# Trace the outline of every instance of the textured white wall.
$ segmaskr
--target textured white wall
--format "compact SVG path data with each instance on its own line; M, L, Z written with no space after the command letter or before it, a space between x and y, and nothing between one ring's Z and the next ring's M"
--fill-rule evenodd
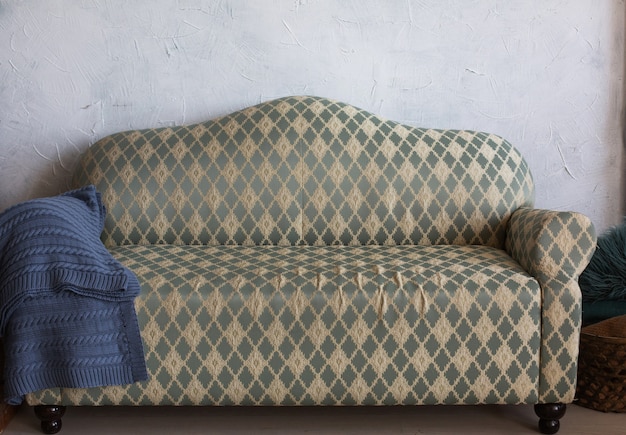
M298 94L316 95L338 99L398 121L424 127L476 129L500 134L518 146L529 162L537 184L537 207L576 210L590 215L599 229L621 222L625 198L622 131L625 1L610 0L370 0L348 1L314 0L192 0L136 2L121 0L11 0L0 3L0 210L23 199L66 191L70 173L79 153L101 137L116 131L203 121L275 97Z

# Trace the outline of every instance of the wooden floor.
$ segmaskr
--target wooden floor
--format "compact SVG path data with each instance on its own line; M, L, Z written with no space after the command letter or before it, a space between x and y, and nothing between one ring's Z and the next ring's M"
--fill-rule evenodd
M334 435L408 434L412 435L457 434L536 434L537 419L531 406L427 406L423 407L359 408L122 408L118 407L102 408L69 408L63 420L62 435L127 435L183 434L238 435L244 434L279 435L317 434ZM626 435L626 414L602 413L570 404L562 422L559 434L566 435ZM11 435L40 434L39 423L30 407L22 406L2 434Z

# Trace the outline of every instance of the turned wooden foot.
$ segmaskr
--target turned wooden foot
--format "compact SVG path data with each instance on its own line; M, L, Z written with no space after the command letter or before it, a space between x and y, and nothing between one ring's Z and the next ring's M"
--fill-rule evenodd
M46 405L39 405L34 407L35 414L40 420L43 433L48 434L54 434L59 432L62 427L62 418L65 412L66 408L65 406Z
M536 404L534 408L536 414L539 418L538 426L541 433L544 434L554 434L558 432L560 427L559 419L563 417L566 411L566 405L561 403L554 403L550 404Z

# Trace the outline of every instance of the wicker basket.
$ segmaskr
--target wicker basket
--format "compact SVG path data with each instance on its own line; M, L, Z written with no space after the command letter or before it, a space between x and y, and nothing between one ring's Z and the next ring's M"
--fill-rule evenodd
M605 320L601 322L584 327L581 332L580 349L578 369L578 378L576 396L578 405L604 412L626 412L626 314Z

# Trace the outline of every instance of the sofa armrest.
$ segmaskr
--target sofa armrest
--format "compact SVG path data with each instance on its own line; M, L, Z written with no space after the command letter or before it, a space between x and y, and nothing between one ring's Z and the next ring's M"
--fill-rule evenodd
M573 278L577 279L589 262L595 250L596 242L596 236L594 226L588 217L579 213L525 208L520 208L513 213L508 225L506 239L506 249L509 255L515 259L526 270L540 281L556 278L568 280Z
M540 365L540 382L538 399L540 403L571 402L574 397L576 382L579 339L581 324L582 300L578 278L589 262L595 250L596 242L595 228L589 218L579 213L522 208L514 212L508 224L506 239L506 250L525 270L539 282L542 292L541 321L542 329Z

